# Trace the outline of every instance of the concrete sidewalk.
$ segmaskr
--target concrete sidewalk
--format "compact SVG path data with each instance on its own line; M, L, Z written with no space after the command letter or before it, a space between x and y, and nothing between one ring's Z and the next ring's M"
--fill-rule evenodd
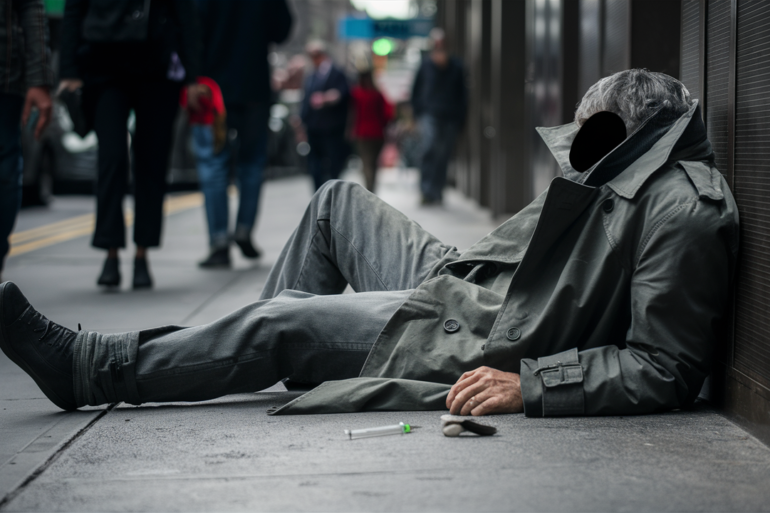
M500 431L495 437L448 439L440 433L439 412L268 417L264 410L297 396L278 386L267 392L230 396L206 403L126 406L63 414L45 399L30 379L2 357L0 367L0 511L394 511L770 511L770 449L710 409L637 417L614 418L528 419L519 414L488 418ZM256 265L237 256L233 270L202 271L195 264L207 250L202 208L181 210L166 219L164 248L150 255L156 290L103 293L94 284L103 255L89 248L85 236L10 258L3 278L17 282L33 304L52 319L74 329L79 321L86 329L114 332L168 324L192 325L209 322L257 298L268 271L312 195L309 179L302 177L266 183L257 238L266 255ZM415 174L392 171L382 172L379 194L444 241L464 249L495 227L487 213L451 190L443 208L419 208ZM81 215L93 199L65 198L49 212L23 211L18 229L31 229L57 215ZM422 426L410 435L348 441L342 430L402 422ZM125 256L122 268L125 283L131 281L130 259Z

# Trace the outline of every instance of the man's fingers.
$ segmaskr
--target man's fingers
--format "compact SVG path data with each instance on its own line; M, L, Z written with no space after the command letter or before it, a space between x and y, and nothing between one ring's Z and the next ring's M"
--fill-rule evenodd
M39 118L36 126L35 133L35 138L39 140L42 133L45 129L49 123L51 118L51 107L39 109Z
M451 408L452 403L458 394L468 386L477 381L479 377L476 371L473 371L464 373L456 383L451 388L446 401L447 408Z
M491 396L472 409L470 412L471 415L476 416L481 416L496 413L499 409L501 401L499 397L495 396Z
M460 415L471 415L473 410L477 409L482 404L489 400L492 396L492 394L488 388L484 388L484 384L478 384L472 388L473 392L462 405L460 409Z
M479 395L484 391L485 387L482 383L476 382L466 387L459 393L457 395L453 401L450 408L450 414L461 414L464 410L467 413L462 413L467 415L470 407L471 407L470 402L474 396Z
M31 98L28 95L23 106L22 116L21 120L22 126L26 126L28 120L31 112L32 104Z

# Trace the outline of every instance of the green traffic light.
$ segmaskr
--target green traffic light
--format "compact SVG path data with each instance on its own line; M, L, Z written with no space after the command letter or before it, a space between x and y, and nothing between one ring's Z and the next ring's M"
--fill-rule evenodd
M394 50L394 45L392 41L386 38L376 39L372 44L372 51L377 55L381 56L385 56Z

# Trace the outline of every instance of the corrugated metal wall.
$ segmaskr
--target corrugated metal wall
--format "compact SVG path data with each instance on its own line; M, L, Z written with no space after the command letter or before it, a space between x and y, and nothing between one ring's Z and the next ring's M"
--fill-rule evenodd
M736 369L770 390L770 283L770 80L770 3L763 0L738 1L737 19L736 56L735 141L733 190L740 209L742 230L742 251L736 299L733 364Z
M603 26L604 42L602 46L603 51L602 68L602 77L630 68L630 0L605 0Z
M727 178L739 207L741 218L741 252L733 296L733 311L718 354L712 396L725 411L763 440L770 442L770 83L770 3L763 0L685 0L682 7L682 73L685 84L692 90L705 84L705 106L707 130L715 152L717 165ZM698 52L702 64L694 67L692 60ZM705 27L705 34L699 35L698 27Z

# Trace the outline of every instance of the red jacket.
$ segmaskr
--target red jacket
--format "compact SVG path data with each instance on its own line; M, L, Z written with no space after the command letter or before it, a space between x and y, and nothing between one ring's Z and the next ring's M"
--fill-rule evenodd
M200 110L194 111L188 108L189 120L190 124L213 125L215 115L220 115L225 113L224 101L218 84L211 78L201 76L196 79L197 83L205 85L209 88L212 96L208 97L201 95L199 99ZM182 87L180 99L180 104L183 108L187 108L187 89Z
M355 116L353 132L353 137L361 139L384 139L384 129L387 124L393 117L393 108L379 91L375 89L364 89L357 86L352 88L351 93Z

